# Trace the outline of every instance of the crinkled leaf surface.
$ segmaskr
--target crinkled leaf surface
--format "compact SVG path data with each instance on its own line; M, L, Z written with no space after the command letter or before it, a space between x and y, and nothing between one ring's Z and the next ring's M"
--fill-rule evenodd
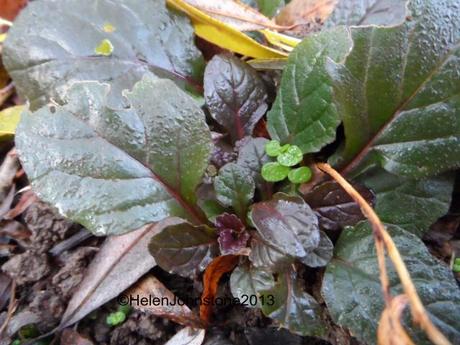
M280 251L271 245L263 241L259 234L253 234L251 242L251 251L249 257L249 259L254 267L270 270L272 272L279 272L285 270L291 264L295 261L295 258L287 254Z
M379 272L372 231L367 222L363 222L355 227L345 230L336 244L334 257L328 266L323 280L322 293L332 317L334 321L347 328L359 339L370 344L376 343L376 331L379 319L384 306L381 286L379 279ZM460 291L449 267L432 257L421 240L414 235L396 226L387 226L404 261L410 273L418 293L432 320L452 343L460 343L460 321L457 317L460 313ZM387 264L392 294L397 295L403 291L392 265ZM421 338L417 338L415 344L430 343Z
M299 146L303 153L317 152L325 145L332 142L336 135L336 129L340 122L340 117L337 109L332 100L332 86L331 81L325 68L325 64L328 58L338 62L344 59L351 47L351 41L348 31L344 28L338 28L331 31L327 31L305 38L289 55L288 62L284 70L280 87L273 107L268 114L268 129L272 139L278 140L283 144L289 143Z
M255 304L253 299L251 302L251 296L255 296L259 297L259 291L268 290L272 289L275 285L275 281L272 273L261 269L256 268L251 265L238 265L232 273L230 279L230 287L232 294L242 302L246 302L245 306L254 308L255 307L260 308L262 305L262 301L258 298Z
M97 235L118 234L136 229L147 223L158 221L169 216L179 216L199 223L201 216L194 206L195 190L207 165L211 144L210 132L205 122L204 115L191 98L178 88L172 81L147 76L125 95L132 106L128 109L113 110L107 103L108 85L95 82L84 82L73 84L66 97L67 104L63 106L44 107L32 114L25 113L17 129L16 145L25 170L37 194L43 199L59 208L61 213L84 226Z
M32 108L36 108L46 103L49 98L60 99L67 89L70 81L95 80L112 84L113 92L110 101L117 105L121 102L120 91L131 87L149 70L160 76L194 83L193 76L198 73L202 65L201 55L193 44L193 29L186 17L167 11L164 0L149 1L145 0L103 0L95 2L91 0L69 0L65 1L45 0L31 3L20 14L8 35L3 52L3 61L19 92L31 101ZM94 51L104 39L109 40L114 49L109 56L99 55Z
M244 144L239 151L237 162L238 165L243 166L247 168L251 171L252 176L258 188L262 189L266 188L266 183L261 176L261 172L262 166L271 160L265 152L265 144L269 141L264 138L249 138Z
M357 204L353 200L336 182L328 181L316 186L310 191L304 195L304 199L310 207L314 210L318 217L321 229L329 231L339 231L344 227L354 225L365 218ZM354 188L372 205L374 202L374 194L367 188L355 183Z
M319 245L314 249L308 253L305 257L301 259L301 262L310 267L321 267L326 266L333 256L333 252L334 246L332 242L326 234L322 230L320 233L320 238Z
M187 277L191 277L195 274L205 269L206 267L218 253L217 234L215 230L205 225L195 226L184 221L181 223L165 227L151 239L149 246L149 250L158 265L163 269L171 273L175 273Z
M265 113L268 107L266 102L267 94L265 86L262 80L254 69L249 65L233 56L227 55L216 55L206 66L204 78L204 94L206 103L213 118L228 131L234 141L241 139L248 135L251 135L255 125L262 117Z
M253 205L250 216L252 222L265 242L276 248L279 251L285 254L299 258L305 257L307 253L318 246L320 238L318 219L310 207L300 197L287 195L282 193L277 193L272 200L264 202L260 202Z
M428 228L439 218L448 212L452 198L454 177L451 173L420 180L413 180L391 174L379 168L360 176L360 180L374 192L376 197L375 209L382 221L388 224L396 225L408 231L421 237Z
M262 305L262 310L265 315L277 321L283 327L288 329L292 332L303 336L310 335L319 336L324 333L325 327L320 315L321 309L317 301L303 289L303 280L298 277L295 272L291 269L279 275L274 287L270 290L260 291L261 295L267 297L269 294L274 296L274 305L270 305L266 303Z
M222 255L236 254L245 247L250 237L249 233L245 230L245 226L237 216L233 214L223 213L215 218L216 229L218 232L218 241L220 250Z
M215 179L214 184L217 200L224 206L232 207L241 219L245 219L247 208L253 198L255 190L255 183L252 177L250 170L235 163L228 163L219 171L219 175Z
M405 21L407 0L339 0L334 10L331 15L325 23L326 27L341 25L368 25L372 24L389 26L399 24Z
M460 27L458 19L458 0L437 1L417 0L410 3L412 19L397 27L356 27L351 29L354 45L344 64L329 62L327 68L333 81L336 104L343 118L345 133L345 145L332 161L343 168L343 173L357 173L370 165L378 165L395 174L418 178L435 175L460 166L460 65Z

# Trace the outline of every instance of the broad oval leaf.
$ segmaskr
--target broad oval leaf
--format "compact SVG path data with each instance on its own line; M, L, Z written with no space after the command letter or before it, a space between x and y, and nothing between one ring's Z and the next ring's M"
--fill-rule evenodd
M212 260L218 253L217 234L215 230L205 225L195 226L182 220L183 222L164 227L156 234L152 238L149 245L149 250L158 265L163 269L171 273L175 273L185 277L192 277L197 273L203 271Z
M128 109L115 110L106 104L109 85L93 82L74 83L66 96L67 104L63 106L44 107L32 114L25 113L17 129L16 145L25 170L35 191L41 198L57 207L62 214L84 226L97 235L120 234L170 216L177 216L201 223L201 216L194 205L196 187L200 182L208 161L211 147L211 137L202 112L190 97L178 88L172 81L147 76L125 95L132 106ZM66 188L56 188L59 184Z
M332 317L334 321L347 328L360 340L370 344L376 343L376 333L379 319L384 307L381 285L379 279L379 272L372 230L367 222L362 222L355 227L345 230L336 244L334 257L328 266L323 280L322 293ZM432 320L452 343L460 343L460 323L458 318L453 315L460 315L460 291L450 268L432 257L421 240L414 235L396 226L387 227L410 273L418 293ZM388 270L392 295L397 295L403 292L398 278L391 264L388 264ZM415 343L420 344L430 343L419 333Z
M454 184L454 174L447 174L420 180L414 180L398 176L391 174L380 168L369 171L360 176L360 181L370 188L376 195L375 209L381 220L386 223L396 225L420 237L439 218L448 213L452 199L452 195Z
M302 263L310 267L321 267L326 266L333 256L333 252L334 246L332 242L326 234L322 230L320 233L320 241L318 246L307 254L304 258L300 259Z
M405 20L406 14L406 8L408 0L339 0L334 10L331 15L325 23L326 27L341 25L383 25L387 26L400 24Z
M214 185L217 199L223 206L232 207L241 219L246 219L246 215L247 209L254 195L255 189L255 183L251 173L248 169L235 163L229 163L219 170L219 175L215 178Z
M283 144L289 143L297 145L304 153L317 152L324 146L334 140L336 135L336 129L341 120L337 108L332 101L332 84L325 67L326 61L330 59L339 62L343 60L351 48L351 41L348 31L344 28L338 28L331 31L327 31L305 38L289 55L288 62L284 70L279 91L272 109L268 112L268 129L272 138L278 140Z
M60 1L45 0L30 3L20 14L9 32L3 51L3 61L19 93L29 99L33 109L45 104L51 98L59 100L66 91L69 81L96 80L112 84L113 92L110 101L118 105L121 99L120 94L121 90L130 88L148 71L167 77L196 84L192 77L198 74L202 64L201 54L193 45L193 29L186 17L168 12L164 0L124 0L110 1L74 0ZM103 40L108 40L112 46L112 53L108 56L97 54L95 50Z
M262 304L262 310L265 315L277 321L283 327L288 329L293 333L305 336L320 336L324 334L326 327L321 318L321 308L318 302L310 295L304 291L302 281L292 269L278 275L274 288L268 290L260 291L259 292L265 301L269 301L272 294L274 303L275 304L267 303Z
M460 27L458 23L458 0L437 1L422 0L410 2L411 19L398 27L356 27L351 29L354 45L344 64L329 62L327 68L333 81L335 102L343 118L345 133L345 145L331 161L341 167L344 174L350 173L354 176L370 166L377 165L395 174L415 178L427 177L460 167L460 75L459 71L460 37Z
M248 168L251 172L251 174L258 188L263 190L267 189L267 185L261 175L262 166L270 161L270 159L265 151L265 144L269 141L264 138L249 138L240 149L237 160L237 164L244 167Z
M256 268L251 265L238 265L232 273L230 277L230 288L233 296L239 299L241 303L245 302L245 306L251 308L261 308L262 304L268 301L261 301L259 291L268 290L272 289L275 285L275 281L272 273L261 269ZM251 300L251 296L257 296L257 301L254 301L254 297Z
M263 81L254 69L249 65L234 56L226 55L216 55L206 66L204 78L204 95L206 103L213 118L228 131L234 141L242 139L246 136L252 135L254 127L266 112L268 105L266 102L267 96L267 92Z
M309 252L318 246L320 239L320 235L318 223L318 219L311 209L300 197L287 195L282 193L277 193L272 200L254 204L250 213L250 218L252 222L264 241L286 255L302 258L306 256Z
M295 258L289 255L278 250L274 247L267 243L263 241L261 237L256 233L252 235L251 244L251 251L249 255L249 259L254 267L269 270L272 272L280 272L287 269L295 260Z
M315 212L318 217L320 226L322 230L333 232L337 232L346 226L350 226L354 225L365 218L359 206L343 189L339 184L333 181L327 181L316 186L304 195L304 199ZM359 184L354 184L354 188L362 195L369 204L373 205L375 197L373 192L367 188Z

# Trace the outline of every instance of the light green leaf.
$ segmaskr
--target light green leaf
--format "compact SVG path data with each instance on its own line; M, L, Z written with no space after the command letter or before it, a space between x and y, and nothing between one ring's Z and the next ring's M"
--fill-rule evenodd
M301 162L303 157L303 156L302 152L298 146L292 145L283 153L277 156L277 160L281 165L289 167L294 166Z
M289 167L284 166L276 162L270 162L265 164L264 164L262 168L262 176L266 181L271 182L278 182L284 180L288 175L290 170Z
M289 181L295 184L299 184L308 182L311 178L312 176L312 172L310 168L308 167L298 167L300 168L293 169L290 171L288 175Z

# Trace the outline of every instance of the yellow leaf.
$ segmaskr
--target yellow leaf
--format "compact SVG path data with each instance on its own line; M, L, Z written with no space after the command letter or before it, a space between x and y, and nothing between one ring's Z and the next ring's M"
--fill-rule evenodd
M2 33L1 35L0 33L0 43L3 43L5 40L7 36L7 35L6 33Z
M260 31L272 45L276 46L288 51L293 51L291 50L298 45L301 41L301 40L293 37L282 34L279 33L274 31L268 30L264 29L266 30L260 30Z
M182 0L167 0L168 4L177 9L186 13L190 18L195 29L196 35L216 45L229 50L249 57L266 59L287 57L288 53L262 45L257 42L236 29L213 18Z
M20 105L4 109L4 110L0 111L0 138L11 135L14 135L18 123L20 119L21 114L24 109L24 105Z

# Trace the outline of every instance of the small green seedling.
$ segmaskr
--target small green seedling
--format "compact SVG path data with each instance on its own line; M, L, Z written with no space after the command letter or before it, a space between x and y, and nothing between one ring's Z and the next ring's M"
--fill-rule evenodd
M284 180L287 176L291 183L296 184L304 183L310 180L312 176L311 170L307 167L292 168L300 163L303 158L302 152L298 146L294 145L286 144L282 146L276 139L266 143L265 150L268 156L277 158L277 162L270 162L263 165L261 174L264 179L269 182L278 182Z
M108 315L106 319L106 324L110 326L116 326L122 324L126 319L131 309L130 306L120 306L117 311Z
M453 271L456 273L460 273L460 258L457 258L454 260Z

